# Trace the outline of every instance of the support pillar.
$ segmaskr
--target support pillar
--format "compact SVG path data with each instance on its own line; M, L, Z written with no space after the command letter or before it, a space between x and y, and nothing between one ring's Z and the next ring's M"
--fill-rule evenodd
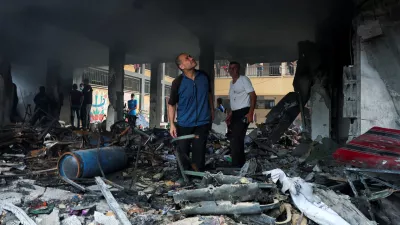
M242 75L246 75L246 71L247 63L243 60L238 60L239 65L240 63L240 67L239 74Z
M200 39L200 58L199 56L200 70L201 70L207 73L209 77L211 82L212 92L213 99L215 100L215 96L214 85L215 81L214 66L215 55L214 50L214 46L213 42L205 39Z
M160 126L162 114L162 82L164 73L163 68L160 62L152 62L151 65L151 70L150 91L150 128L154 128L155 127L159 128Z
M11 73L11 67L10 63L6 60L1 60L0 63L0 103L2 107L1 106L0 113L0 127L4 126L10 123L10 118L12 109L13 95L14 91L13 90L13 85Z
M288 71L289 73L288 69L288 65L287 62L282 62L280 66L281 70L280 73L281 71L281 76L287 75L289 74Z
M46 92L49 98L52 103L50 104L49 113L53 118L58 119L60 118L60 113L62 105L63 105L64 95L61 89L61 63L57 60L51 59L47 60L46 84Z
M145 87L146 79L144 78L145 76L145 64L142 64L141 68L141 72L143 76L143 78L141 80L141 88L140 103L140 107L142 111L145 110L144 107L144 101L145 91Z
M124 91L123 93L124 87L124 79L125 71L124 73L125 55L125 51L121 45L117 45L110 48L109 53L109 69L108 90L109 100L110 104L108 109L107 120L107 130L110 130L110 126L116 121L123 119L123 107L124 103L123 101Z
M165 63L163 63L161 64L162 68L162 117L161 122L165 122L164 118L165 118L166 113L167 113L165 109L165 82L164 78L165 74Z

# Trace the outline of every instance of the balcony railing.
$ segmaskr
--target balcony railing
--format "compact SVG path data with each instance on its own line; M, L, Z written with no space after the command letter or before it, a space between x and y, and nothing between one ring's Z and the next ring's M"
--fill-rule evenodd
M265 66L255 65L251 65L246 68L246 75L249 76L280 76L281 74L281 72L280 65L269 65Z
M245 75L248 76L262 77L263 76L273 76L290 75L294 75L295 71L295 69L293 65L288 65L285 71L285 74L282 74L282 65L262 65L264 66L256 65L251 65L246 67L245 71ZM223 66L220 68L215 68L215 76L218 77L229 77L229 74L227 70L227 66Z

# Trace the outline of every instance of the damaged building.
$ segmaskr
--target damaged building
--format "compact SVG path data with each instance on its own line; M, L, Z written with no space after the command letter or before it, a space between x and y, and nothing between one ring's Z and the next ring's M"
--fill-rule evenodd
M364 0L248 1L230 0L211 1L155 0L42 1L7 1L0 3L0 193L0 225L66 224L237 224L348 225L399 224L400 171L398 161L400 154L400 44L400 2L393 0ZM230 110L229 90L231 83L228 70L229 62L240 62L240 74L248 77L258 95L255 112L257 119L249 128L245 138L245 165L238 168L232 166L231 136L226 135L225 113L216 114L206 142L205 171L198 169L188 155L181 155L177 143L200 138L196 135L171 136L169 131L168 106L174 80L182 73L176 66L176 56L183 52L188 53L199 62L196 68L208 74L213 100L222 99L224 108ZM87 110L89 129L73 129L79 125L79 115L74 120L70 96L73 83L77 85L77 92L87 84L93 88L91 109ZM132 99L137 102L138 118L134 123L126 120L125 102ZM48 110L37 109L37 104L45 104ZM42 95L47 97L45 103L36 100ZM182 160L190 164L191 169L184 168Z

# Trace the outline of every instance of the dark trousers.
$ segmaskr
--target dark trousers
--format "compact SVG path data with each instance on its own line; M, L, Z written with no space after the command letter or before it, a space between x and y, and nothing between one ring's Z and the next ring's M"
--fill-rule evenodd
M71 121L71 125L74 126L75 126L74 121L75 115L76 113L77 122L77 126L75 127L80 128L80 123L81 117L80 113L81 111L81 107L79 106L72 106L71 109L70 117Z
M249 111L250 107L246 107L238 110L232 111L231 125L231 129L232 131L230 145L231 149L232 165L236 167L241 167L245 164L246 160L244 150L244 140L249 123L244 123L243 120L245 116Z
M38 110L35 111L31 119L30 123L33 127L39 119L39 121L45 116L47 115L43 112L43 111L38 109Z
M90 124L90 113L92 104L87 104L85 105L86 104L82 105L81 110L82 127L85 129L88 129Z
M205 167L205 161L206 145L210 128L210 124L200 125L202 126L190 127L183 127L177 126L177 132L178 136L193 134L200 136L196 139L178 141L178 149L181 161L185 170L191 170L191 166L188 158L191 151L192 153L192 163L194 163L199 171L204 171Z
M136 115L128 115L128 123L131 125L129 126L136 127L136 123L137 117Z

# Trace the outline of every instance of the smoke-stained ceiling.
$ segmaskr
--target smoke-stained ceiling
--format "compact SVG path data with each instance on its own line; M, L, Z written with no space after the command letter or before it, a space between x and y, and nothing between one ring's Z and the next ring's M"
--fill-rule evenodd
M0 53L18 63L39 63L49 58L57 58L66 64L75 66L108 64L108 47L118 43L123 45L127 53L127 63L142 63L154 60L172 61L179 52L188 52L196 56L199 52L199 38L215 43L216 58L236 59L240 58L250 62L259 62L293 60L297 58L297 41L315 40L318 26L331 15L340 16L340 12L332 11L351 3L350 1L334 0L305 0L301 1L285 0L276 1L268 0L213 0L192 1L176 0L76 0L67 1L57 0L19 0L17 1L0 1Z

